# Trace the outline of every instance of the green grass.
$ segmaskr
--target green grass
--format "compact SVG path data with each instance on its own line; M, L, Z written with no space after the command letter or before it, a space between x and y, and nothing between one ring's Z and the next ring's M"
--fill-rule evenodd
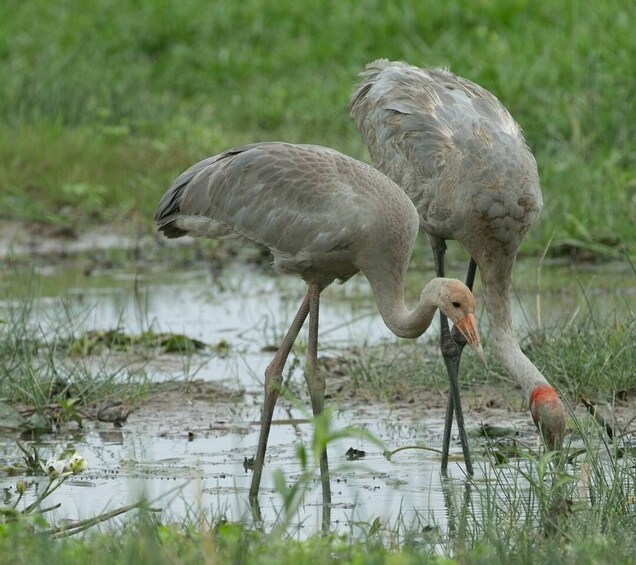
M636 316L628 314L625 318L601 324L588 314L579 322L566 326L521 334L523 349L530 359L570 402L578 404L581 395L599 402L612 402L617 399L632 401L636 395L636 382L633 377L636 364ZM414 401L427 393L438 390L440 399L444 398L448 385L447 373L436 342L424 347L422 343L402 340L395 344L357 349L343 356L343 365L352 382L345 392L356 396L390 403L395 399L413 398ZM490 365L487 372L468 347L461 360L460 383L470 397L472 391L479 395L484 385L498 387L498 396L523 410L520 393L515 392L515 385L492 353L492 345L486 338L483 345Z
M90 347L97 347L97 343L90 343L88 334L79 335L78 327L81 321L79 316L74 316L67 312L57 318L35 323L31 320L32 301L28 299L18 301L9 300L3 304L3 317L0 328L0 405L10 404L24 410L19 429L39 433L49 433L63 427L72 421L81 426L84 416L84 411L123 402L133 405L147 390L148 379L143 366L132 367L120 359L116 362L110 361L111 351L104 351L98 356L89 357L77 354ZM33 288L26 285L26 292L34 292ZM15 430L19 425L15 423L11 427Z
M636 216L635 113L636 80L632 71L636 50L631 34L636 8L629 0L571 0L552 5L519 0L442 3L431 1L292 2L288 0L203 3L199 0L54 2L8 0L0 26L0 162L2 217L68 222L126 221L133 216L149 224L155 205L172 178L196 160L240 143L271 138L329 145L365 160L366 152L346 113L346 105L359 71L374 58L402 59L417 65L444 65L493 91L520 122L539 163L545 195L543 223L528 236L527 250L539 251L554 234L554 243L607 251L624 246L633 254Z
M526 341L525 345L530 358L544 374L550 375L552 381L571 397L576 398L582 395L594 398L601 397L610 400L615 396L624 397L636 394L636 383L634 379L634 368L636 364L636 318L633 314L625 319L617 320L614 324L600 325L595 323L593 318L589 317L579 324L550 332L533 332Z

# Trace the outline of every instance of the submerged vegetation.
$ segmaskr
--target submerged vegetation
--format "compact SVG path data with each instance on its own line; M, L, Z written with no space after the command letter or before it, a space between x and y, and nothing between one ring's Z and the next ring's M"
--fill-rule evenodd
M557 4L514 0L361 2L290 1L100 0L53 2L8 0L0 22L0 220L47 223L74 238L80 230L105 224L140 235L151 233L155 205L172 179L195 161L241 143L274 139L327 145L368 162L368 155L345 110L357 76L367 62L384 57L423 66L445 66L494 92L521 125L538 162L544 193L543 221L528 234L521 253L588 261L612 258L632 266L636 251L636 121L633 26L636 4L626 0L571 0ZM71 481L76 439L65 440L63 457L43 466L37 463L41 437L80 428L92 418L119 426L154 387L146 362L169 353L180 360L187 381L192 357L236 354L231 343L204 344L186 336L155 331L150 323L134 336L119 327L88 331L71 312L53 324L40 325L30 309L37 292L8 267L0 275L6 296L0 312L0 432L6 447L20 434L29 447L0 452L0 563L301 563L305 562L396 563L632 563L636 554L636 475L633 407L636 394L636 318L631 287L613 318L596 316L587 287L576 290L588 306L555 324L530 323L521 343L530 359L554 382L572 409L584 398L597 403L607 422L573 409L569 414L567 456L562 461L514 438L494 438L494 429L480 426L483 478L445 483L446 524L437 524L434 516L402 512L392 520L351 521L349 532L307 536L289 525L317 473L316 454L339 437L366 433L359 430L332 430L329 414L313 423L313 440L295 448L301 471L290 479L278 474L275 494L282 510L271 529L197 508L175 517L153 511L153 501L138 500L121 521L98 526L110 513L71 526L49 518L45 500L53 489L62 493ZM364 404L401 402L410 410L425 410L422 394L438 391L442 408L448 383L436 348L402 341L344 350L330 370L332 383L344 374L347 382L333 404L351 394ZM494 364L487 373L467 354L462 361L461 379L467 401L498 402L501 408L525 410L501 368ZM224 261L217 244L197 248L187 260L171 256L171 265L182 267L212 256L213 271ZM140 247L120 253L107 270L141 258L152 264L154 252ZM413 260L414 272L430 267L428 244L419 241ZM263 349L279 339L278 328L264 327ZM81 275L87 280L103 266L92 256ZM2 258L5 267L29 263L27 256ZM541 292L524 285L532 275L516 272L523 292ZM556 281L562 296L572 291L572 284ZM609 408L623 408L619 426ZM484 400L483 391L497 390L496 399ZM603 423L613 427L612 441Z

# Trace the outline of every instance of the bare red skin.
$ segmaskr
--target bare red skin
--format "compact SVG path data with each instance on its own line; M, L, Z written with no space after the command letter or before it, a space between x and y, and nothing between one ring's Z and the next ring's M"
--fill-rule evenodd
M547 446L551 450L557 450L561 449L565 432L565 412L560 399L554 388L548 384L541 384L534 389L530 396L530 410L535 424L543 436Z

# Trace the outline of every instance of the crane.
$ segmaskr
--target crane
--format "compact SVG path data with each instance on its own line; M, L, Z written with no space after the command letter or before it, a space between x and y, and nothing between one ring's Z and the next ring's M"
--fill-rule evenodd
M565 431L565 410L556 391L522 351L513 331L510 304L512 272L519 245L529 228L538 220L542 207L542 198L536 162L518 124L495 96L475 83L442 69L427 69L381 59L367 65L350 100L350 114L366 143L374 165L400 186L416 205L420 221L420 230L428 235L434 254L437 277L444 276L444 258L447 240L457 240L471 256L466 283L471 290L477 267L481 276L485 309L488 315L490 336L496 356L522 389L533 419L549 449L560 449ZM451 386L447 407L443 445L442 470L446 472L453 415L455 410L467 471L473 473L459 400L458 378L459 362L464 342L460 334L450 332L444 312L440 311L441 325L441 348Z
M265 370L264 397L260 432L249 496L252 507L256 506L273 412L283 381L282 371L299 331L309 315L309 332L305 375L314 416L320 414L324 406L325 377L316 370L320 293L335 280L344 282L360 271L366 277L373 291L379 312L388 328L399 337L416 338L426 331L439 308L486 363L476 324L474 297L465 284L458 280L439 277L431 280L424 288L414 310L405 305L404 282L419 223L417 211L405 193L391 180L371 166L322 146L267 142L238 147L198 162L179 176L161 199L154 220L159 230L170 239L186 235L211 238L238 238L269 249L276 272L300 276L308 285L307 293L276 353ZM326 448L319 459L324 506L323 527L328 527L329 506L331 499Z

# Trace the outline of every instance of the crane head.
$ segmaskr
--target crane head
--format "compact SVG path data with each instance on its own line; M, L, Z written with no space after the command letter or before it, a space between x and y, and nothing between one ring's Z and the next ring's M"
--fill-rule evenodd
M535 387L530 396L530 410L535 424L543 437L548 449L553 450L560 450L562 446L565 433L566 420L564 407L558 395L553 387L546 383Z
M457 329L471 346L472 346L481 362L487 367L487 363L484 351L480 341L475 314L475 300L473 295L469 288L459 280L451 279L447 279L446 284L445 292L440 293L438 305L442 313L446 315L454 324Z

